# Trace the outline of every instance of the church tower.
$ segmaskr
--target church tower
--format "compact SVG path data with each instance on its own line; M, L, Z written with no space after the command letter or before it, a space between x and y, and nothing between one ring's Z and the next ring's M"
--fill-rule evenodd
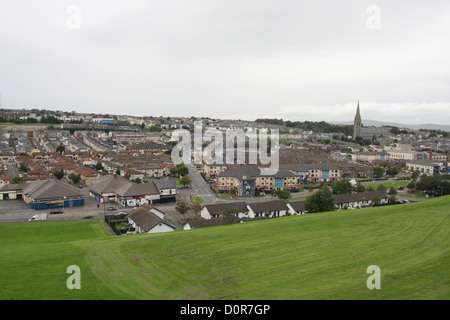
M358 100L357 111L354 120L353 135L353 139L356 139L357 136L361 136L361 126L362 126L361 122L361 118L359 105L359 101Z

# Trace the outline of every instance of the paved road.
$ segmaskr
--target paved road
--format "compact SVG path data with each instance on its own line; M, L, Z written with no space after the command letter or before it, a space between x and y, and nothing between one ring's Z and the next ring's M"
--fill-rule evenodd
M14 177L18 177L19 175L19 173L14 163L9 163L10 162L6 163L2 163L2 165L7 167L7 171L5 171L5 175L9 175Z

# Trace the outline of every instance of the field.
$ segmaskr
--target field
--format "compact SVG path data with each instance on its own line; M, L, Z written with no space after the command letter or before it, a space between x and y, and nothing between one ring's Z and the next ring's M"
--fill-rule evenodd
M227 226L149 235L109 236L99 221L47 222L0 225L0 299L401 299L450 299L449 248L450 196L417 203L287 217ZM71 265L78 265L81 271L81 290L68 290L66 268ZM378 265L381 271L381 290L368 290L366 269L371 265Z

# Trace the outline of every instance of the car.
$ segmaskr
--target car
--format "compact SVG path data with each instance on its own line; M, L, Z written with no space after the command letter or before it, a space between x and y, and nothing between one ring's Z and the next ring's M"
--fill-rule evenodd
M119 212L117 215L117 216L122 217L126 217L127 215L127 213L123 212Z
M107 207L107 211L113 211L118 210L116 208L109 206L111 207Z
M93 216L91 215L85 215L87 216L83 216L82 219L93 219Z
M57 210L52 210L48 213L53 214L61 214L64 212L62 210L56 209Z
M399 190L404 190L404 186L400 186L396 189Z

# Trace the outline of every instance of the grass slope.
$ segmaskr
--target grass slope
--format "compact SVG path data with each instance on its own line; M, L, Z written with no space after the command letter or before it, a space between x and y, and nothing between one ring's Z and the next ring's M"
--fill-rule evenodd
M0 225L0 299L450 299L448 270L450 259L449 246L450 196L441 198L412 204L296 216L234 225L160 234L113 237L107 235L99 221L53 222ZM81 268L81 290L68 290L66 268L73 263ZM366 268L371 265L378 265L381 270L381 290L368 290Z

